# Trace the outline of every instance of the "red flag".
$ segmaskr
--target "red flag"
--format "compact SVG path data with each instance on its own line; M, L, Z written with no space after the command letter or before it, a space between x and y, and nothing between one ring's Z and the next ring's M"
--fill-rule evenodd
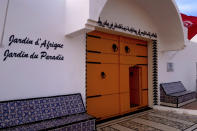
M184 25L184 26L188 28L188 39L191 40L197 33L197 17L193 16L188 16L184 14L181 14Z

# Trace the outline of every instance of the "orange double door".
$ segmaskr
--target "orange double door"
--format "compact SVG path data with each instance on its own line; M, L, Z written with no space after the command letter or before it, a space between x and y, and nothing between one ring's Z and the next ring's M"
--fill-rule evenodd
M96 31L87 34L87 37L87 74L87 109L88 113L100 119L104 119L134 111L138 109L143 107L148 106L148 72L147 43L144 41L123 37L121 36L108 34Z

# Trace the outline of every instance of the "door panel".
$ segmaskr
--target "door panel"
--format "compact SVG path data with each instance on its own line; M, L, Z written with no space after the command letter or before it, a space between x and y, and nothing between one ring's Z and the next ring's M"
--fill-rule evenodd
M120 64L129 64L133 65L140 64L148 64L148 59L145 57L141 57L127 56L120 56Z
M107 95L99 97L92 98L88 98L87 101L87 112L92 115L98 118L107 117L107 116L110 117L108 116L118 115L119 113L119 94L115 94L111 95Z
M98 95L111 94L120 92L119 91L119 72L118 68L119 68L118 64L87 64L87 96ZM102 75L104 75L104 78L102 78Z
M142 79L141 77L142 81L142 89L148 89L148 66L138 66L141 67L142 71L140 72L142 73L141 75Z
M136 57L134 56L120 56L120 64L124 64L135 65L137 64Z
M118 64L119 62L119 56L118 55L104 54L99 53L101 54L91 53L87 53L87 61L90 62L94 62L109 63L113 63Z
M131 107L133 107L140 106L141 102L140 103L141 95L141 78L140 80L141 74L141 68L137 66L133 67L130 67L129 70L130 75L129 79L130 93L130 99Z
M131 43L125 43L121 42L120 45L120 55L128 55L135 56L135 50L134 52L135 48L135 44Z
M147 48L146 46L139 46L135 44L131 43L120 43L120 54L123 55L138 56L147 56L148 55Z
M148 106L148 90L142 90L142 106Z
M121 108L121 113L125 113L130 111L131 107L130 109L130 93L128 92L126 93L121 93L120 96L120 108L121 106L120 110Z
M148 46L144 45L143 46L139 44L138 46L137 43L135 47L134 54L137 56L148 56L148 52L147 47Z
M90 51L95 51L108 54L119 54L119 45L118 41L106 39L99 38L101 39L90 37L88 37L87 40L87 50Z
M103 33L98 31L94 31L87 34L87 87L87 109L88 113L99 118L103 119L137 110L138 110L138 107L147 106L148 104L148 66L146 66L148 63L148 57L147 42L145 41L111 34Z
M148 52L146 51L148 51L147 48L147 43L144 41L139 40L130 38L122 37L120 37L120 55L124 55L139 56L147 56Z
M87 34L90 35L96 36L103 39L107 39L117 41L119 41L119 36L117 35L110 34L102 32L97 31L93 31Z
M127 92L129 92L129 65L120 65L120 93Z

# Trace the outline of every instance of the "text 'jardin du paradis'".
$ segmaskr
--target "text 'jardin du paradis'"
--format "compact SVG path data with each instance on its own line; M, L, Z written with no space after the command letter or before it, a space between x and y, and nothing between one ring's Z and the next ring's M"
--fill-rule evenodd
M50 40L43 40L40 38L39 38L35 41L27 37L23 38L18 38L14 36L16 35L11 35L9 38L9 43L8 45L9 47L15 44L21 46L25 45L32 46L37 46L37 47L42 49L47 50L51 49L55 51L55 50L63 48L64 46L65 45L61 44L49 41ZM3 61L5 61L10 58L26 58L33 59L50 60L64 60L64 56L60 54L56 55L51 55L46 51L36 52L32 52L30 53L23 50L15 51L11 51L10 49L6 49L4 53L4 57Z

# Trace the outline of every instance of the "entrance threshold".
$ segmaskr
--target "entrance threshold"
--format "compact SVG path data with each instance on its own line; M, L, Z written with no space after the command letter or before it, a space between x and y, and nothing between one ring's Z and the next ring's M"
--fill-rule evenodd
M149 107L145 107L143 108L142 108L136 111L128 113L121 115L120 115L113 117L102 120L98 121L96 121L96 124L100 124L103 123L114 120L120 118L131 115L142 112L147 111L153 109Z

